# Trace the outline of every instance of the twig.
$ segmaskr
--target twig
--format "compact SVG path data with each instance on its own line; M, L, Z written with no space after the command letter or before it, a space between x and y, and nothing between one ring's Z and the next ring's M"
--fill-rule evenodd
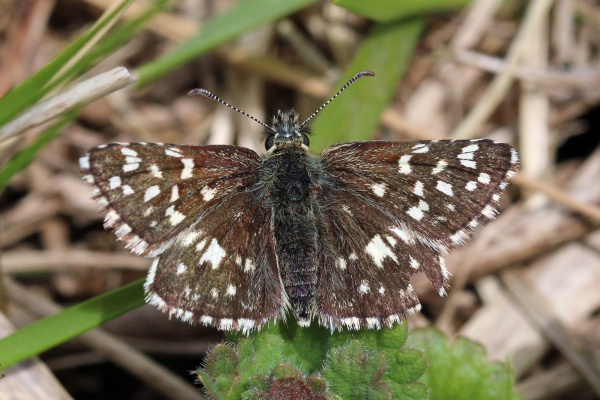
M150 264L149 260L144 258L127 253L103 252L98 252L83 250L72 250L56 251L15 250L5 252L2 257L2 264L3 272L8 273L45 270L59 271L75 267L80 268L88 268L101 267L105 269L125 268L135 270L146 271Z
M552 185L530 178L523 174L517 173L512 178L511 182L523 188L538 191L542 193L555 202L565 206L577 212L583 216L597 223L600 223L600 208L596 206L578 200L572 196Z
M540 331L565 357L581 374L595 392L600 396L600 372L594 366L581 352L566 328L553 314L552 310L548 309L542 297L537 294L532 286L527 284L525 279L519 272L513 271L506 271L500 276L503 282L514 299L521 309L527 316L529 321L536 325Z
M122 67L118 67L89 79L63 91L33 106L23 114L0 128L0 142L39 125L78 107L85 105L114 91L132 84L136 81L126 68Z
M496 76L486 92L471 111L453 132L452 137L458 139L465 139L474 137L476 132L488 118L502 99L504 98L514 78L514 72L517 67L524 49L525 49L532 33L537 31L539 25L547 14L552 3L552 0L536 0L530 4L523 21L522 27L512 43L506 57L506 68L503 72Z

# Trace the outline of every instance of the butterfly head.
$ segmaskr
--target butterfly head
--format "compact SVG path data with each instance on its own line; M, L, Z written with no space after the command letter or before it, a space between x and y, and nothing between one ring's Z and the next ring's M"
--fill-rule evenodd
M277 146L284 143L297 143L304 147L308 148L309 142L308 135L310 135L310 130L306 128L304 123L300 123L298 114L293 110L288 113L280 111L273 117L272 124L266 132L265 146L267 151L271 151Z

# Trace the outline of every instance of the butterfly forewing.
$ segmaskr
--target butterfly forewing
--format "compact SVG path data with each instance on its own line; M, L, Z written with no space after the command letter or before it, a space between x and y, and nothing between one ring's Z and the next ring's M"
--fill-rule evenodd
M256 170L260 164L260 157L251 150L233 146L180 146L165 144L133 143L126 144L114 143L92 149L79 163L86 174L83 178L94 186L94 196L109 210L105 219L105 226L114 230L116 236L137 254L152 256L158 255L173 243L174 238L193 224L198 223L212 206L222 201L238 191L246 189L256 183Z
M331 180L351 196L358 196L419 236L420 241L449 248L462 243L479 223L494 218L496 213L494 206L518 165L518 158L513 148L509 145L485 139L473 140L450 140L403 142L352 142L330 147L323 152L322 156Z

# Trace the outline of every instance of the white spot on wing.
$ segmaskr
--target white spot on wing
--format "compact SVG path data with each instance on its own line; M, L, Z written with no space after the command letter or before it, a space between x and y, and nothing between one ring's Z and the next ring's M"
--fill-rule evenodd
M155 258L157 259L154 259L149 270L145 285L146 290L148 290L148 289L153 282L154 280L157 268L160 258Z
M460 153L462 154L458 154L457 158L464 160L473 160L474 158L474 153Z
M453 196L453 194L452 185L446 182L439 180L438 179L436 189L445 194L449 196Z
M366 280L362 280L360 285L358 289L359 293L364 294L368 293L370 290L370 288L368 283Z
M183 157L183 155L179 149L175 148L169 148L165 150L165 154L169 156L176 157Z
M476 169L476 163L475 161L465 160L461 160L460 163L464 166L469 168Z
M136 170L138 167L139 169L139 163L133 163L131 164L124 164L123 167L123 172L130 172Z
M177 272L176 270L177 275L183 274L183 273L187 271L187 266L185 264L181 263L180 263L177 268Z
M419 181L416 181L413 190L414 194L423 198L424 194L423 190L424 186L423 182Z
M200 234L200 232L196 231L190 231L183 236L181 243L184 246L190 246L197 238Z
M429 151L429 147L427 146L423 146L415 150L413 150L413 153L427 153Z
M443 160L439 160L436 166L432 171L432 174L438 174L445 170L448 164L447 161Z
M479 178L478 176L478 181L481 183L485 184L489 184L491 180L490 181L490 176L486 173L480 173Z
M221 261L226 254L225 250L218 244L217 240L213 238L209 246L203 254L200 260L200 264L206 262L210 262L212 266L212 269L217 269Z
M337 267L341 269L341 270L345 270L347 268L347 264L345 259L341 257L340 256L337 260Z
M412 155L404 155L400 157L398 165L398 172L402 174L410 174L412 171L411 167L409 163L409 162L412 157Z
M414 269L418 269L420 265L420 263L415 259L411 256L409 256L409 263L410 267Z
M120 238L132 232L132 231L131 227L127 224L123 224L119 226L119 228L115 231L115 235L119 238Z
M122 182L121 183L121 178L118 176L114 176L109 179L109 187L110 189L114 189L120 187Z
M135 193L135 192L131 186L127 185L122 185L123 195L127 196Z
M394 237L387 235L386 234L386 239L391 246L394 247L397 243L396 239Z
M170 202L172 203L178 200L179 196L179 194L178 185L174 185L172 188Z
M204 201L207 202L213 199L216 193L217 193L217 189L212 189L207 186L204 186L201 191L202 196Z
M193 159L189 158L184 158L181 160L184 166L184 168L181 173L181 179L188 179L192 177L193 175L194 162Z
M385 194L387 186L385 183L375 183L377 184L373 184L370 186L374 193L376 195L379 197L383 197Z
M144 196L144 202L147 202L160 194L160 189L158 186L154 185L146 189Z
M377 266L381 268L383 267L383 261L386 257L390 257L397 263L398 261L396 256L393 252L382 239L379 235L375 235L369 243L366 248L367 253L371 256Z
M185 215L177 211L173 211L175 212L170 216L170 222L172 226L175 226L185 219Z
M410 234L404 230L396 227L389 229L405 243L408 244L414 244L414 240Z
M477 187L477 183L474 181L470 181L465 185L465 189L469 191L474 191Z
M226 294L231 297L233 297L236 293L236 287L233 285L231 284L227 286L226 290Z
M163 178L162 172L158 167L156 164L151 164L150 167L150 171L153 177L158 178Z
M422 210L421 210L417 207L411 207L407 212L407 214L417 221L419 221L423 218L424 214Z
M368 329L380 329L381 325L380 320L377 318L371 317L373 318L366 318L367 326Z
M474 152L479 149L479 146L476 144L472 144L467 146L463 148L462 149L462 153Z
M429 211L429 204L422 200L420 200L419 205L418 207L414 206L410 208L407 212L407 214L416 220L419 221L424 217L424 211Z
M201 242L196 245L196 251L202 251L206 245L207 240L205 239L204 238Z
M244 271L245 272L254 271L255 267L252 260L248 258L245 260Z
M130 148L126 147L122 147L124 148L121 148L121 153L126 156L137 157L138 155L138 153L134 150Z

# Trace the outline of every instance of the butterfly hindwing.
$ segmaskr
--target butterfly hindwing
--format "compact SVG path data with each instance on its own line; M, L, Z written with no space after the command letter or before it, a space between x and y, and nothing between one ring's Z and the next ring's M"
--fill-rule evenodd
M401 319L406 313L419 311L420 304L410 282L411 274L423 271L422 267L428 267L433 270L441 271L438 264L431 264L439 261L438 254L433 250L417 242L408 232L393 231L394 222L378 209L373 207L356 197L349 197L342 190L333 188L324 199L328 206L323 208L319 226L320 242L324 244L321 250L317 300L316 304L320 323L334 329L344 327L355 329L364 328L378 328L382 326L390 326ZM385 225L389 229L381 229Z
M285 296L278 273L270 224L271 212L263 203L257 202L252 192L244 192L230 196L227 201L212 208L201 222L180 234L173 245L154 261L145 286L149 303L184 320L198 322L226 330L241 330L245 332L262 326L268 319L282 313Z

